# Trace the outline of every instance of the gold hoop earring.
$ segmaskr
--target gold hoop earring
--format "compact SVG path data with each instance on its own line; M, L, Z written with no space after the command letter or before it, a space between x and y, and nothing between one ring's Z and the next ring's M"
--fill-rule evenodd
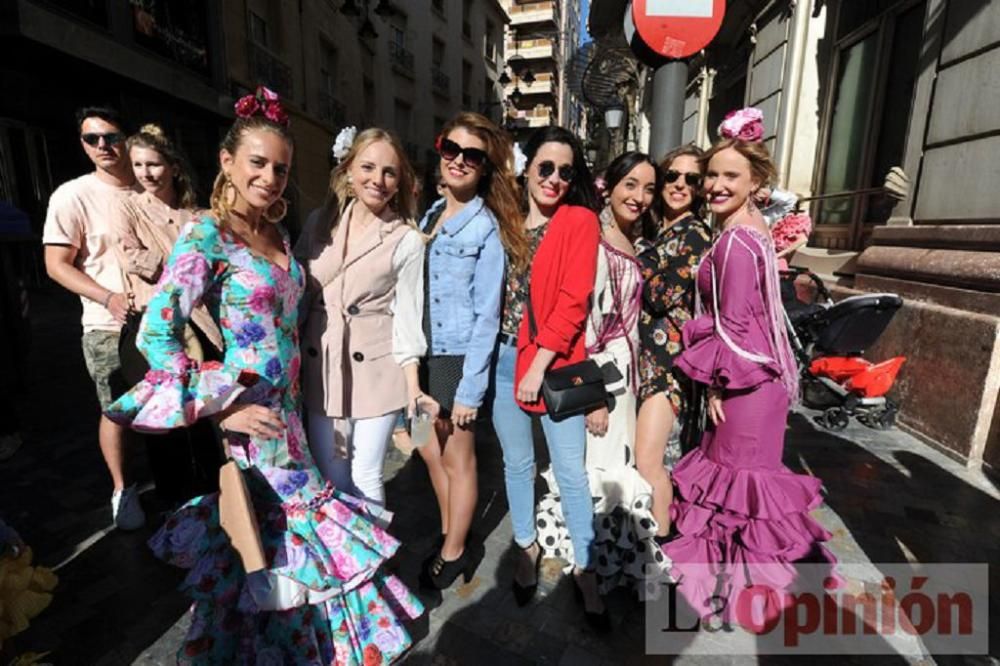
M227 209L232 208L237 203L238 197L238 190L227 175L222 190L222 199Z
M286 200L282 198L279 198L265 211L263 215L266 220L273 224L279 223L287 214L288 205ZM276 206L281 209L277 212L273 212Z

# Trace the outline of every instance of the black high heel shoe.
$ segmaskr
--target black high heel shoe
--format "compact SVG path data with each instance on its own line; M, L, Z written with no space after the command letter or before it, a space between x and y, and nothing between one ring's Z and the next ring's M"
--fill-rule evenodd
M421 586L427 589L443 590L451 586L457 577L462 574L466 584L470 583L477 568L484 555L484 546L478 544L467 544L461 555L457 559L449 561L445 560L441 557L440 552L426 561L420 576Z
M585 620L587 624L595 633L604 634L608 633L612 630L609 612L606 605L603 611L599 613L595 612L587 611L583 593L574 574L574 595L578 604L583 608Z
M537 590L540 564L541 560L542 552L540 547L538 547L538 553L535 558L534 566L535 574L535 582L530 585L524 586L517 582L516 577L512 582L512 589L517 607L523 607L529 604L533 598ZM532 546L525 548L518 547L524 555Z

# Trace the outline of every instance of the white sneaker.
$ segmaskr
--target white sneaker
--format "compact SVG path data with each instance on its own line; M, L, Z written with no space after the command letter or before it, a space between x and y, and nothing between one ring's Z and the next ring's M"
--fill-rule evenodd
M112 496L112 516L116 527L123 530L134 530L143 526L145 522L145 515L141 507L136 486L132 485L121 491L115 491Z

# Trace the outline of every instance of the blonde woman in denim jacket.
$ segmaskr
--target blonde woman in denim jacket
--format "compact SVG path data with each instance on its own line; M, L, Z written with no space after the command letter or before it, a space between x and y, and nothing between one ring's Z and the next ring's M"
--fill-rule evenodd
M513 257L525 257L527 243L520 229L516 180L510 168L513 161L510 138L487 118L476 113L461 113L446 124L436 143L443 197L430 207L419 226L427 238L423 326L429 352L421 365L421 387L440 407L430 443L418 450L427 465L441 514L441 546L425 561L420 582L426 587L444 589L462 572L469 581L482 553L482 544L465 545L478 497L474 429L486 391L497 336L507 252Z

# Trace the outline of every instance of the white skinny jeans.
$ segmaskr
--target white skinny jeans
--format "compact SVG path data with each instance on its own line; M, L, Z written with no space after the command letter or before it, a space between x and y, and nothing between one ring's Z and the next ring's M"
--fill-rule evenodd
M359 419L349 418L333 418L321 413L309 411L308 416L308 440L313 457L323 476L341 491L380 505L385 503L383 476L384 460L399 412L394 412L376 417Z

